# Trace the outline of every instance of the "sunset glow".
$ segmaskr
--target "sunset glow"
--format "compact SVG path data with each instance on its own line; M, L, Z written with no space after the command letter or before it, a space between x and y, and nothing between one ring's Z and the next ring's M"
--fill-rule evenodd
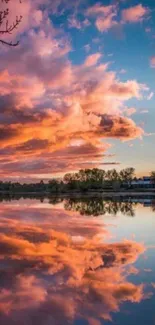
M115 165L116 169L132 166L136 169L138 175L148 174L153 168L155 160L154 141L155 131L154 122L155 116L154 103L155 49L154 45L155 37L155 4L152 0L110 1L76 0L72 1L62 0L24 0L20 4L18 0L13 0L7 6L5 2L1 3L2 8L9 6L9 20L13 22L14 17L22 15L22 20L15 32L7 37L7 41L13 41L20 40L19 45L14 48L0 44L0 178L14 180L19 179L48 179L53 175L57 177L67 172L76 171L82 168L89 168L96 167L109 169ZM1 35L2 41L5 35Z

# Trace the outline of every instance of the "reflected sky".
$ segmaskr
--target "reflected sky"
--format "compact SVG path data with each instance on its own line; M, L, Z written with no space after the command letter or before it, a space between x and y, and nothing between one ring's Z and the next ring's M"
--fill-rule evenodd
M155 214L153 202L138 203L129 201L125 202L96 199L67 199L63 200L45 199L43 203L37 200L23 199L0 203L0 325L61 325L65 324L78 325L106 325L113 324L120 325L155 324L155 313L153 308L155 301L155 240L154 236Z

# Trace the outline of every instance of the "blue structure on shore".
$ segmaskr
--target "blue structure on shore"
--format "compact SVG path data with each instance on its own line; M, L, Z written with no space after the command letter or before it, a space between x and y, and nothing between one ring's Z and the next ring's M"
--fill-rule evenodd
M131 187L134 188L155 188L155 183L152 179L152 178L148 176L144 176L143 178L135 179L134 178L131 182Z

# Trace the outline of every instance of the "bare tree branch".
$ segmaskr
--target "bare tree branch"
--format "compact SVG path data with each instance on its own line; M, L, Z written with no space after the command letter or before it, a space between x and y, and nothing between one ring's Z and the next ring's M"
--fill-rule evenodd
M0 35L8 35L13 33L18 27L22 20L22 16L16 16L16 18L12 24L9 23L9 7L7 7L7 8L0 11ZM5 40L2 38L1 40L0 38L0 43L4 45L13 46L15 47L16 46L19 44L19 41L15 42ZM1 2L6 4L7 6L9 2L13 0L0 0ZM19 3L21 3L21 0L19 0Z
M19 45L19 41L12 43L14 42L10 42L4 41L0 39L0 41L2 44L10 46L15 47L18 45Z

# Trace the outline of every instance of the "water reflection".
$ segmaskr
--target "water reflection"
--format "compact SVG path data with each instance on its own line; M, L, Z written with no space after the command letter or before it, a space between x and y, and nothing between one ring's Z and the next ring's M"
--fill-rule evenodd
M128 201L127 202L123 202L119 200L117 201L103 200L103 198L99 198L85 199L69 198L71 199L66 200L64 205L66 210L70 210L79 211L81 215L90 215L97 216L106 214L110 214L115 215L119 212L129 216L134 216L134 210L136 203Z
M0 193L0 202L6 201L10 202L14 200L17 201L22 199L37 200L42 203L48 199L48 203L52 205L56 205L63 202L64 209L69 210L78 211L82 215L90 215L97 216L106 214L110 214L115 215L119 212L123 213L124 215L133 216L135 215L134 211L138 203L142 204L145 207L151 207L153 212L155 209L155 196L138 196L140 195L130 197L126 196L118 196L112 197L108 195L104 197L100 196L96 197L91 197L87 196L83 197L79 196L75 196L67 198L62 196L46 196L42 194L17 194L9 193L11 194Z
M91 219L90 215L115 214L119 211L128 215L133 215L133 206L131 202L103 202L96 200L84 201L66 199L63 203L61 199L53 204L47 202L40 204L36 201L18 201L0 204L0 323L7 325L44 325L76 324L76 320L81 320L81 324L99 325L113 319L113 313L119 313L122 304L127 303L137 304L151 297L150 290L146 289L145 285L141 280L137 283L129 277L138 275L139 269L135 264L142 255L146 254L147 247L144 243L133 240L127 240L110 242L110 229L101 217Z

